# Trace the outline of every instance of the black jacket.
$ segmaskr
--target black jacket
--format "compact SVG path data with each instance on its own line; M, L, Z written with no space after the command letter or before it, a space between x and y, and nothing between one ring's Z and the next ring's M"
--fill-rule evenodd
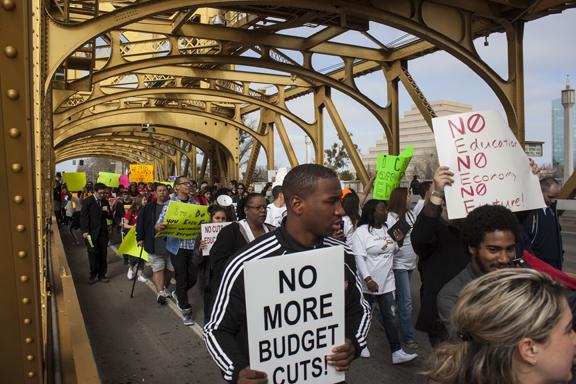
M547 209L536 209L528 212L526 218L522 221L523 231L523 235L527 242L526 246L532 253L543 261L556 268L562 270L564 252L561 234L561 227L559 221L555 202Z
M210 318L204 328L204 338L209 352L222 371L226 380L235 383L241 370L249 365L248 338L247 331L243 269L245 261L254 260L271 257L282 257L286 253L292 253L311 250L298 243L288 235L283 225L281 227L260 237L241 250L232 258L225 268L220 287L215 297ZM353 254L346 244L331 238L323 238L316 247L328 247L342 245L345 249L345 275L346 285L345 298L345 337L351 340L355 348L357 357L366 344L366 339L370 324L370 307L364 299L362 293L361 283L356 273L356 268Z
M111 219L112 215L109 203L106 199L100 199L100 205L98 205L94 196L85 199L82 206L80 218L80 225L83 233L89 233L93 242L97 240L100 235L104 236L108 239L108 226L106 220ZM101 207L105 206L108 207L108 212L103 212Z
M156 210L162 211L164 205L158 205L155 201L151 201L142 208L139 213L136 224L136 237L137 241L144 241L144 250L148 253L155 253L155 233L156 215L155 217Z
M437 295L444 285L466 267L469 259L461 238L460 230L441 218L441 207L433 204L427 203L418 217L413 227L411 238L413 249L419 257L418 268L421 279L421 286L420 293L421 305L415 326L416 329L438 336L446 336L446 331L438 316L437 301Z

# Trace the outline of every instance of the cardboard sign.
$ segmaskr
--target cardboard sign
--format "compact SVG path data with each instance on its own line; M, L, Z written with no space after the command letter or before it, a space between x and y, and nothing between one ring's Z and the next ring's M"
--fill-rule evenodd
M154 169L153 165L141 164L130 164L130 171L129 182L152 182L154 178Z
M86 176L85 172L67 172L63 173L62 172L63 182L66 184L68 191L82 191L86 184Z
M514 135L500 115L494 111L472 112L434 118L433 124L440 165L449 166L454 175L454 184L445 188L448 217L452 219L464 218L477 207L484 205L501 205L513 211L520 211L541 208L545 206L538 179L531 171L528 158Z
M166 224L167 228L156 233L156 237L168 236L183 239L194 239L200 232L201 228L201 224L209 222L210 218L207 206L179 202L177 201L170 201L168 207L164 220L164 224Z
M221 229L228 225L232 222L224 222L222 223L215 223L201 224L201 238L205 243L203 250L203 256L208 256L213 245Z
M120 174L105 172L99 172L99 176L98 177L97 182L102 183L108 187L115 188L117 188L119 185Z
M344 249L340 246L319 249L247 262L244 267L244 275L250 363L250 368L268 373L268 383L337 383L345 380L344 373L327 364L326 356L330 354L333 347L343 344L345 335L344 298Z
M148 256L147 252L137 245L136 232L136 228L132 227L124 237L122 242L118 248L117 253L119 256L124 254L129 255L136 257L140 257L146 261L148 261Z
M413 155L413 147L410 143L403 152L399 156L389 155L378 155L377 160L377 174L374 183L374 187L373 198L380 200L388 200L392 191L400 185L400 182Z

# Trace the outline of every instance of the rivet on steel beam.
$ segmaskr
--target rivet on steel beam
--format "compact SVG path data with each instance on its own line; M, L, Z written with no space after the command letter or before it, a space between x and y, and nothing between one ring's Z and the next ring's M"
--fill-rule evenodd
M24 259L27 255L26 251L21 250L17 252L17 256L22 259L23 257Z
M19 92L15 89L8 89L7 92L7 97L12 100L15 100L19 98Z
M20 204L22 203L24 199L23 196L19 195L15 195L13 199L16 204Z
M27 374L29 378L30 377L31 378L35 376L35 373L33 371L29 371Z
M11 166L11 168L14 173L18 173L21 172L23 167L22 166L20 163L13 163Z
M17 128L12 128L9 130L9 134L11 138L17 138L21 135L21 131Z
M8 58L15 58L17 55L17 49L13 46L6 46L4 50L5 54Z
M33 342L33 338L31 337L26 337L25 339L25 343L27 344L31 344Z
M22 298L21 302L24 304L28 304L30 301L30 299L26 297Z
M19 224L17 225L16 226L16 231L22 233L20 232L24 232L26 228L25 227L23 224Z
M8 11L10 11L14 10L15 6L15 4L13 0L3 0L2 3L3 8Z
M34 356L32 355L27 355L26 358L28 361L32 361L34 360Z
M23 321L24 324L26 325L30 325L32 323L31 319L27 318L26 317Z
M23 284L24 283L28 282L29 278L27 275L22 275L20 276L20 280Z

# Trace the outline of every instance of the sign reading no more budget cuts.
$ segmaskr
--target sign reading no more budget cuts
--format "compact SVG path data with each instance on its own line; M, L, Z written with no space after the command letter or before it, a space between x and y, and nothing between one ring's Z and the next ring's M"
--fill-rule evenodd
M344 247L338 246L273 257L247 262L244 266L244 274L250 362L251 369L266 372L270 384L293 383L318 383L329 384L343 382L346 376L327 363L326 356L330 354L333 347L343 344L345 340L344 319Z
M166 229L157 232L155 236L158 237L168 236L183 239L194 239L200 232L201 228L201 224L209 221L210 217L207 206L179 202L171 200L169 203L164 220L163 224L167 225Z
M215 223L201 224L201 238L205 244L203 250L203 256L209 256L212 247L216 240L219 233L222 228L232 223L230 222L224 222L220 223Z
M454 174L454 184L445 188L445 194L449 219L464 218L477 207L484 205L501 205L513 211L537 209L545 206L539 183L538 177L532 173L527 156L502 117L496 111L485 111L481 112L473 112L433 118L433 126L440 165L448 166Z

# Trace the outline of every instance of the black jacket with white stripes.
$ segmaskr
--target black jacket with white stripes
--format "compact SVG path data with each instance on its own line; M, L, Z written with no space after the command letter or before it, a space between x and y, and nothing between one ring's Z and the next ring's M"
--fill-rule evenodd
M260 237L239 251L235 256L231 258L225 269L214 301L210 318L204 328L204 339L209 352L223 373L224 378L229 382L235 383L241 370L249 365L249 355L245 303L243 264L247 261L277 256L285 254L306 251L311 249L296 242L286 231L283 224L281 227ZM353 343L357 357L362 349L366 346L366 340L370 324L370 307L363 297L360 280L356 273L356 268L352 251L342 242L328 237L322 239L315 248L328 247L341 245L345 247L345 325L345 337Z

